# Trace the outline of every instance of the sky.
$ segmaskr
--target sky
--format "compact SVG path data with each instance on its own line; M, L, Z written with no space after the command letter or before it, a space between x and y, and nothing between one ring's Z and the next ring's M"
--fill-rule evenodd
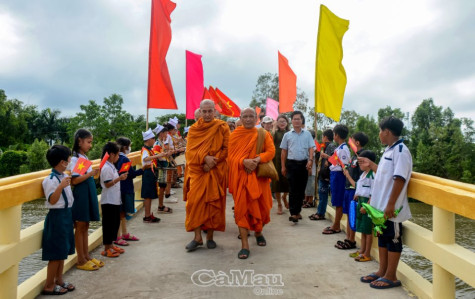
M315 1L305 0L286 1L281 0L176 0L177 6L172 15L172 41L166 58L178 106L178 112L186 113L186 94L185 49L202 55L205 85L217 86L242 108L249 105L258 77L267 72L278 73L278 50L286 57L297 76L297 86L307 94L310 100L309 106L314 106L315 55L320 3L324 4L335 14L351 22L343 40L344 57L343 62L348 78L343 107L363 115L376 115L379 109L388 106L412 113L424 98L433 98L436 105L451 108L457 117L475 118L475 6L475 0L444 1L440 0L396 1L364 0ZM36 105L39 109L50 108L62 110L62 116L71 116L80 111L80 106L93 99L102 104L102 99L116 93L123 96L125 110L135 115L146 114L146 104L151 0L49 0L45 1L3 0L0 4L0 89L4 89L8 97L18 99L29 105ZM151 109L150 118L176 111Z

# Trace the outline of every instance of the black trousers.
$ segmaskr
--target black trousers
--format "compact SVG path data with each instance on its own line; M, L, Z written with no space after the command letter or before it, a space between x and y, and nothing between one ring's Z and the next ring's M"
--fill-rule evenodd
M120 213L121 205L105 204L101 204L102 212L102 220L103 242L104 245L111 245L117 238L118 231L120 226Z
M291 215L296 215L300 214L302 206L303 201L305 198L305 190L308 178L308 171L306 168L307 160L298 161L294 160L287 160L286 163L287 174L287 178L289 183L289 209Z

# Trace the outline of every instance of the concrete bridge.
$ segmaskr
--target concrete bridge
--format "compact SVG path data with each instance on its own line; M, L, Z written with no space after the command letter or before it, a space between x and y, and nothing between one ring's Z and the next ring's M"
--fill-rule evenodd
M455 298L455 276L475 288L475 253L455 243L455 214L475 220L475 186L413 172L409 185L409 196L432 206L433 210L432 232L409 221L404 223L403 243L432 262L432 282L425 279L408 265L400 261L397 275L404 287L387 290L375 290L360 282L359 278L376 270L378 266L376 261L359 263L348 257L349 252L334 248L335 241L344 239L344 234L322 235L321 230L329 225L329 221L310 221L307 217L313 210L303 210L304 220L295 225L288 223L288 213L280 216L273 209L270 224L263 229L267 240L267 247L259 247L251 235L250 257L246 260L238 260L237 255L241 241L237 239L238 231L232 216L233 199L228 195L227 206L227 230L223 233L215 233L218 248L211 250L203 248L189 254L184 248L194 235L184 231L185 210L183 201L171 205L175 213L160 216L163 220L157 224L142 224L142 202L136 202L137 214L129 223L129 230L141 238L139 242L132 243L121 257L114 259L105 259L100 256L102 237L101 228L89 235L89 248L94 256L106 261L105 267L92 273L74 269L77 256L72 255L65 262L65 278L76 285L77 289L65 297L76 298L239 298L263 295L279 295L284 298L368 298L403 298L415 296L422 298ZM41 293L46 277L46 267L18 285L18 265L21 260L41 248L43 220L21 231L21 204L44 197L41 186L42 181L51 171L45 170L0 180L0 298L35 298ZM140 164L140 153L136 152L129 155L134 165ZM140 198L141 179L134 180L136 198ZM373 242L372 257L378 259L377 242ZM335 210L328 206L327 218L332 219ZM181 189L175 189L177 198L181 198ZM100 160L93 162L93 168L98 168ZM237 280L246 286L235 286ZM227 286L216 286L222 282ZM254 285L246 281L254 280ZM153 207L158 207L155 200ZM342 227L346 224L343 218Z

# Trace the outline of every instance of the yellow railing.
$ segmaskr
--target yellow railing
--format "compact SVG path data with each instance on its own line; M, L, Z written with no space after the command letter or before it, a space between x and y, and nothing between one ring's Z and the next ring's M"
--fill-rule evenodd
M471 219L475 219L475 186L417 173L413 173L409 186L408 195L425 203L433 206L433 232L408 221L404 222L404 244L433 262L433 284L426 280L403 262L399 263L398 274L404 285L419 298L455 298L455 286L454 277L458 277L475 288L475 253L455 243L455 213ZM22 259L40 249L43 226L43 220L21 231L21 204L44 197L41 185L42 180L49 174L49 170L0 179L0 298L33 298L40 293L46 277L46 268L41 270L18 286L18 265ZM99 229L89 236L89 249L91 250L100 245L103 230ZM70 269L76 263L76 254L69 257L65 263L64 272ZM141 179L134 180L136 198L140 198ZM140 164L140 154L136 152L129 155L134 165ZM378 259L377 242L373 242L372 255ZM334 211L330 206L328 210L329 216L334 216ZM92 168L97 168L100 160L95 160ZM136 203L137 208L141 208L141 203ZM342 220L342 225L346 226L346 220Z
M25 229L21 230L21 208L22 204L39 198L43 198L44 196L41 184L44 178L50 174L50 170L41 171L0 179L0 298L35 298L41 291L46 278L46 267L41 270L18 286L18 269L20 261L24 258L41 249L41 243L44 221L39 222ZM100 245L102 240L102 230L98 229L89 236L89 251ZM64 271L65 272L75 265L77 257L76 254L70 256L65 262ZM140 152L134 152L128 156L134 166L140 164ZM136 198L140 198L141 182L141 178L134 179L134 185L136 194ZM92 162L94 170L99 167L100 160L96 160ZM136 209L142 208L142 202L136 202Z
M408 196L430 205L433 207L433 232L409 221L404 222L403 243L410 248L431 261L433 265L432 272L433 282L426 280L408 265L400 260L398 268L398 277L407 288L420 298L439 298L444 299L455 298L455 277L459 278L471 286L475 288L475 253L455 243L455 214L475 220L475 189L474 185L443 179L433 176L413 172L408 188ZM378 260L377 240L374 239L371 255ZM328 212L331 218L334 218L334 209L329 207ZM346 227L346 217L341 222L342 226ZM357 241L360 242L360 235L357 233Z

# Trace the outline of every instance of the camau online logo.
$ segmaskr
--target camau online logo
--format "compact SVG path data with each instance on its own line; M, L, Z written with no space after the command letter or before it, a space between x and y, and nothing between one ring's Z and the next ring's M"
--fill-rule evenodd
M203 269L194 272L191 276L191 279L194 284L201 287L215 286L222 287L283 287L284 285L282 278L282 274L255 274L253 270L230 270L229 274L222 271L215 272L214 270Z

